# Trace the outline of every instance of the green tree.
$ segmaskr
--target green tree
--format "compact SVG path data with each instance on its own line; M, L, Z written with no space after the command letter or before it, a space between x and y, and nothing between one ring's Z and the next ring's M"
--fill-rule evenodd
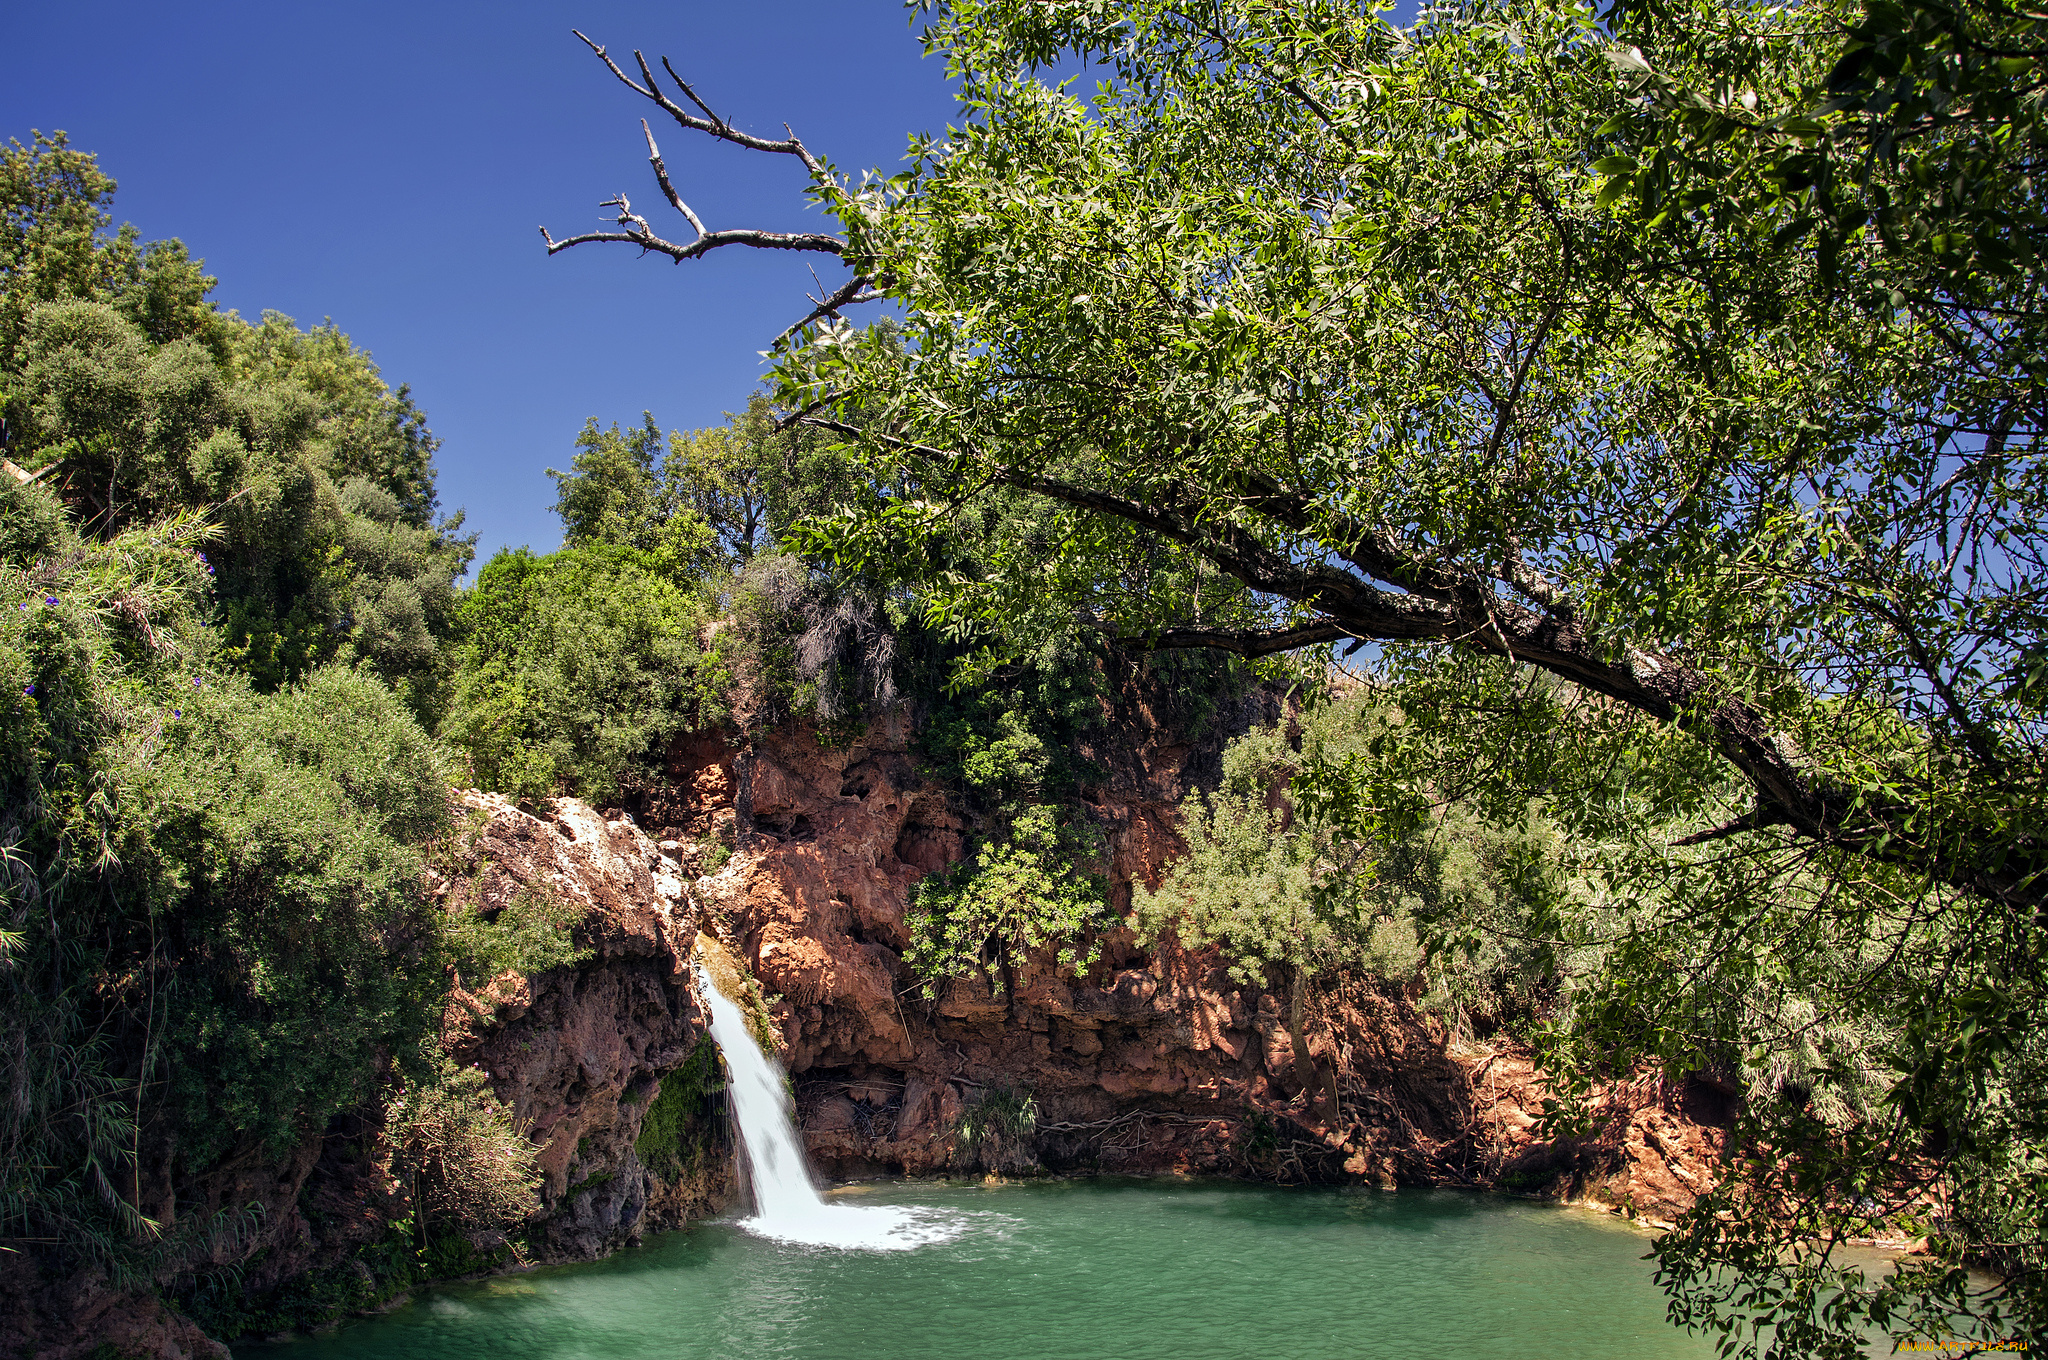
M288 317L268 312L254 326L207 301L214 282L178 241L143 244L133 227L106 233L113 183L59 135L0 150L0 440L9 461L53 489L88 533L104 538L162 517L204 507L226 530L209 551L232 663L268 689L285 685L330 662L367 665L401 690L416 713L430 721L445 698L446 670L439 651L452 623L454 583L470 562L472 540L459 536L460 516L437 520L432 457L436 443L405 387L392 392L369 357L330 324L302 333Z
M729 417L727 425L671 434L665 475L680 497L717 536L726 558L743 564L769 542L769 490L774 480L771 460L775 434L765 396L751 396L746 412Z
M743 412L728 414L726 424L662 436L650 413L631 432L601 428L594 417L585 423L569 473L548 470L559 488L555 510L564 523L566 546L613 543L671 556L682 573L698 574L716 557L736 568L779 545L787 530L808 514L833 507L848 497L853 485L844 461L831 452L831 440L809 429L779 430L765 394L754 393Z
M1462 804L1435 802L1386 779L1380 754L1406 719L1373 687L1338 697L1325 696L1289 724L1256 728L1225 748L1218 788L1186 796L1179 823L1188 851L1168 866L1156 889L1133 886L1134 925L1147 945L1169 932L1190 948L1217 946L1238 980L1255 985L1279 982L1287 992L1298 1082L1316 1089L1304 1026L1305 998L1317 979L1362 971L1396 983L1426 979L1425 1006L1443 1010L1459 1029L1515 1027L1524 1033L1558 1014L1569 972L1579 982L1599 958L1564 944L1566 934L1583 938L1605 922L1595 906L1568 890L1563 838L1536 806L1505 822L1481 817ZM1343 801L1363 790L1375 797L1374 839L1358 837L1359 811Z
M1508 825L1540 794L1623 912L1622 936L1548 1051L1562 1083L1652 1056L1677 1072L1739 1055L1749 1078L1743 1160L1663 1249L1675 1318L1763 1346L1832 1354L1868 1319L1901 1337L2048 1327L2048 1109L2041 1094L2044 918L2040 642L2044 490L2040 459L2036 17L1986 6L1637 6L1610 16L1547 0L1433 8L1408 30L1356 5L984 3L929 7L923 37L957 79L966 116L889 180L843 181L796 140L756 146L802 159L844 235L748 241L842 255L855 277L783 345L776 398L793 417L840 434L878 492L808 540L850 572L936 565L962 518L1023 494L1039 516L989 516L973 569L925 572L933 617L1012 652L1085 623L1141 647L1220 647L1251 658L1358 640L1406 719L1369 762L1305 767L1296 778L1364 845L1392 839L1386 817L1421 796ZM1933 1260L1869 1280L1832 1253L1875 1214L1906 1222L1948 1204ZM837 315L859 296L888 296L902 321L859 332ZM1820 1099L1769 1057L1818 1043ZM1102 79L1086 102L1047 76L1079 65ZM1989 1257L2005 1274L1989 1291L1970 1285L1961 1264ZM683 126L730 138L725 124L671 108ZM1825 1036L1876 1033L1858 1057Z
M7 698L0 705L0 1077L9 1095L0 1119L0 1213L9 1236L39 1239L66 1269L80 1256L147 1274L191 1246L210 1221L200 1213L171 1236L140 1197L142 1156L171 1167L174 1191L234 1152L280 1151L369 1094L383 1055L436 1025L445 993L437 914L421 889L422 847L445 830L448 776L438 751L387 688L362 673L332 667L268 696L213 664L203 549L217 530L190 516L96 540L61 524L54 560L0 560L0 670ZM46 497L42 488L18 488L9 498Z
M660 758L667 739L719 719L728 679L717 650L703 644L709 617L702 599L675 583L658 559L624 546L602 544L539 557L524 549L501 552L483 567L461 603L462 644L452 704L441 733L470 759L470 775L480 786L523 797L546 797L562 791L606 801Z
M564 543L572 548L602 543L616 544L650 552L659 548L670 509L660 495L657 470L663 439L649 411L640 427L626 434L615 421L608 431L600 428L595 417L590 418L575 442L578 449L568 473L547 469L557 485L555 512L564 524Z
M192 1259L232 1260L251 1235L247 1216L203 1206L223 1162L277 1156L373 1098L384 1065L438 1028L454 965L506 934L496 925L452 921L423 891L427 849L447 834L449 765L417 719L437 710L448 670L442 651L469 545L435 509L431 436L405 391L391 392L368 357L330 325L304 332L275 312L252 326L206 300L213 283L181 245L106 231L113 183L59 135L0 150L0 588L0 1190L0 1232L54 1273L97 1266L124 1287L158 1285Z
M132 225L107 235L115 182L101 171L93 154L71 149L62 131L47 136L36 132L27 146L12 138L0 151L0 372L16 369L30 311L41 303L83 298L108 300L156 346L193 338L218 353L223 345L223 320L205 299L215 283L177 240L143 243ZM12 450L14 432L0 422L0 449Z

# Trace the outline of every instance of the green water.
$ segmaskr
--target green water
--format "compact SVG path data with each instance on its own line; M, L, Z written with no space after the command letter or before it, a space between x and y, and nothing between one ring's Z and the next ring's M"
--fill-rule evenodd
M1669 1327L1646 1260L1647 1235L1588 1212L1452 1192L1297 1190L1202 1182L1072 1181L992 1187L919 1184L871 1187L856 1202L923 1206L962 1224L954 1240L900 1252L863 1252L778 1245L727 1224L702 1224L602 1262L428 1290L392 1313L296 1343L236 1346L236 1360L616 1360L874 1357L898 1360L1063 1360L1092 1357L1174 1360L1348 1360L1355 1357L1655 1359L1711 1356L1711 1344Z

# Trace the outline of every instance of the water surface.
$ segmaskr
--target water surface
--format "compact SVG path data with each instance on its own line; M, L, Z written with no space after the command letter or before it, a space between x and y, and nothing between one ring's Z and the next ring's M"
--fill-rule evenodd
M768 1360L874 1356L900 1360L1069 1360L1074 1357L1130 1357L1134 1360L1350 1360L1354 1357L1436 1357L1445 1360L1692 1360L1713 1355L1711 1343L1670 1327L1651 1277L1646 1234L1594 1213L1457 1192L1285 1189L1216 1182L1092 1180L998 1186L911 1184L855 1188L851 1202L902 1207L959 1224L957 1236L904 1251L860 1251L775 1241L728 1223L698 1224L606 1261L424 1291L394 1312L296 1343L236 1346L237 1360Z

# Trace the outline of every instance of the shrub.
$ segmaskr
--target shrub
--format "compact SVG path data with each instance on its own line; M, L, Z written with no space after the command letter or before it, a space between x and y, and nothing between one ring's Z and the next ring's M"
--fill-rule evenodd
M430 1041L421 1048L410 1085L397 1088L384 1108L384 1139L391 1151L393 1173L411 1185L423 1237L432 1242L431 1222L465 1235L517 1224L539 1205L534 1193L541 1180L535 1149L509 1111L495 1099L481 1070L456 1066L437 1041ZM445 1264L440 1273L464 1273Z
M583 905L528 887L521 890L508 904L487 916L479 906L464 903L450 910L445 930L446 950L459 975L475 988L508 971L530 976L583 961L592 951L575 945L572 928L588 913Z
M1038 1121L1038 1107L1030 1091L996 1083L984 1089L963 1110L956 1123L954 1159L958 1165L997 1173L1036 1165L1035 1137Z
M501 552L486 565L461 606L462 657L443 736L467 755L475 781L486 788L529 799L567 792L602 802L617 795L622 784L650 768L666 739L719 719L728 678L718 654L699 643L709 621L701 599L659 572L654 558L626 546L598 545L539 557L524 549Z
M137 777L167 908L159 923L168 947L187 961L167 999L170 1087L188 1130L180 1144L197 1166L251 1135L279 1150L369 1092L382 1052L434 1026L444 992L439 916L422 893L422 845L446 827L448 774L434 747L387 688L357 671L329 669L273 697L227 682L195 684Z
M1004 838L987 841L952 871L931 875L913 888L907 919L911 937L904 960L923 980L924 995L933 998L942 979L981 975L998 994L1005 986L1004 971L1032 950L1052 944L1058 966L1086 970L1100 953L1096 932L1110 924L1104 880L1074 867L1088 850L1057 826L1053 808L1037 804L1018 813Z

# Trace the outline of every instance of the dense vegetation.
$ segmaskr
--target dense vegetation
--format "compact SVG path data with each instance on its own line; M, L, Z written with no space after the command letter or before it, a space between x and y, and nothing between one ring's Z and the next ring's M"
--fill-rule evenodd
M88 1261L136 1279L245 1223L170 1210L224 1159L279 1152L349 1109L374 1111L430 1210L456 1225L508 1217L531 1183L504 1121L430 1041L457 971L566 963L542 902L488 921L431 907L420 878L454 838L448 784L623 799L691 729L803 723L843 744L879 705L910 703L925 765L972 821L967 858L914 893L909 961L933 992L959 978L1007 989L1026 950L1085 967L1107 918L1082 740L1135 684L1194 726L1207 703L1287 656L1307 707L1298 732L1254 731L1185 810L1189 854L1135 904L1139 933L1205 941L1292 999L1346 971L1422 977L1454 1024L1512 1030L1536 1044L1560 1087L1559 1129L1595 1082L1645 1066L1726 1075L1747 1094L1725 1179L1656 1250L1675 1316L1751 1353L1854 1354L1863 1325L1922 1342L2048 1331L2048 1046L2043 1013L2042 316L2043 19L1997 5L1484 2L1430 10L1402 29L1368 5L962 2L915 7L962 90L964 119L891 180L854 185L790 140L843 233L782 242L842 255L855 279L778 346L777 389L709 431L587 425L557 486L563 550L501 552L461 591L471 545L438 509L425 419L337 329L219 313L184 246L106 230L112 182L58 137L0 151L0 1228L58 1270ZM1874 1277L1834 1249L1873 1228L1928 1235L1931 1252ZM651 1122L649 1151L682 1166L696 1067ZM998 1165L1025 1098L968 1123ZM637 220L581 238L683 254ZM895 316L861 331L840 310L880 296ZM1331 645L1347 645L1364 683L1331 687ZM1049 80L1079 66L1102 78L1088 101ZM462 1146L512 1168L480 1181ZM732 130L663 102L685 127Z
M1442 826L1497 849L1530 918L1489 920L1484 893L1417 894L1421 947L1436 961L1517 939L1576 967L1538 1034L1555 1076L1572 1089L1642 1063L1736 1073L1747 1093L1732 1173L1657 1250L1675 1316L1747 1352L1853 1353L1866 1322L1900 1338L1993 1340L2048 1329L2048 1052L2043 1013L2041 478L2043 19L2001 4L1735 4L1497 0L1427 9L1405 29L1370 4L960 2L912 7L960 87L964 118L891 179L846 180L801 142L749 141L611 67L683 127L797 159L842 232L750 243L841 255L853 277L780 346L778 399L796 424L838 433L877 495L809 532L840 570L917 582L931 619L986 648L961 675L1089 628L1142 648L1214 647L1252 658L1357 641L1379 697L1355 736L1288 764L1299 834L1260 820L1242 788L1199 810L1178 899L1150 906L1264 967L1327 967L1370 950L1386 904ZM1876 1222L1930 1235L1932 1254L1873 1278L1831 1249ZM626 222L549 248L615 240L680 259L705 252ZM972 571L947 559L959 522L988 514ZM858 330L843 309L877 297L895 304L890 323ZM1973 1259L2002 1272L1988 1289L1965 1274Z
M175 1284L186 1306L220 1331L303 1323L480 1260L468 1244L517 1227L534 1205L534 1151L475 1071L455 1066L437 1038L452 983L574 964L570 908L527 893L489 915L425 892L427 869L464 864L472 819L452 814L451 786L466 782L531 800L569 792L612 804L653 780L674 737L720 723L751 731L801 718L826 741L850 741L879 703L917 706L930 774L954 786L981 830L977 856L920 896L918 966L935 980L1003 966L1024 948L1085 948L1107 921L1074 745L1130 675L1091 639L977 662L998 687L948 688L976 641L930 627L919 593L797 552L799 521L859 506L865 488L824 437L778 433L760 396L721 427L677 434L589 422L558 482L563 549L501 551L461 589L472 546L439 511L425 417L339 330L221 313L184 246L106 230L113 182L58 136L4 151L1 255L0 682L0 1243L64 1274L88 1262L126 1282L165 1281L194 1259L232 1260L260 1226L244 1209L197 1213L217 1172L289 1152L327 1127L369 1128L412 1213L366 1264L253 1303L210 1274ZM703 1049L664 1084L644 1130L649 1161L680 1175L711 1134L696 1112L715 1076ZM1170 665L1192 713L1221 669ZM987 523L964 524L948 551L967 570Z
M449 813L453 764L432 733L451 697L459 577L472 549L435 505L432 438L419 411L332 325L303 331L274 313L252 324L207 302L211 281L180 245L105 231L113 185L90 156L41 136L0 149L0 783L0 1245L64 1274L89 1261L125 1280L161 1279L208 1247L226 1259L255 1226L242 1208L202 1213L209 1174L242 1158L280 1156L343 1112L389 1110L393 1165L450 1222L503 1215L526 1188L532 1153L510 1133L433 1044L455 968L541 968L563 961L557 921L510 908L492 920L441 910L422 891L425 868L464 834ZM495 1159L510 1177L484 1184L473 1173Z

